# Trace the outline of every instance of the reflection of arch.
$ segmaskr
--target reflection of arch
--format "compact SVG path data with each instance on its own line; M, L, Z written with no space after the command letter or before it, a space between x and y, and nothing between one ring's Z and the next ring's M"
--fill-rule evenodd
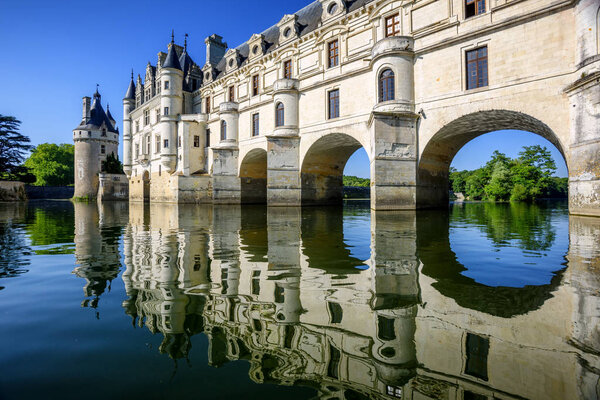
M501 130L520 130L538 134L554 144L563 156L568 168L568 162L565 149L558 137L547 125L535 118L523 113L506 110L489 110L468 114L458 118L442 127L427 143L420 157L417 174L417 207L445 206L448 202L448 177L450 164L460 149L470 141L486 133Z
M143 179L143 197L145 202L149 202L150 200L150 178L149 171L145 170L147 171L144 171L142 179Z
M266 204L267 192L267 153L263 148L258 148L249 151L243 159L240 166L241 194L241 200L242 204Z
M301 168L302 194L302 203L307 204L335 204L341 202L343 195L343 173L345 165L352 154L363 146L357 139L349 135L340 133L332 133L319 138L308 149L302 161Z
M508 318L518 315L522 315L538 309L550 298L561 282L564 269L554 275L549 284L534 286L526 286L521 288L509 287L492 287L478 283L473 279L461 274L466 268L458 262L456 255L450 247L449 228L449 215L447 211L417 213L417 255L422 265L421 273L437 280L432 286L441 294L454 300L459 306L486 313L497 317Z

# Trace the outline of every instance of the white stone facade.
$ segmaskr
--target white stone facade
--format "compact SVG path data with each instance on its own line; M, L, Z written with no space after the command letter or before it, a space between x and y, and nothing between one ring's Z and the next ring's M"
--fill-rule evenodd
M264 202L274 206L337 202L341 199L341 177L349 155L363 146L371 161L372 207L378 209L412 209L446 204L448 169L453 157L467 142L484 133L502 129L528 130L551 140L564 156L569 169L572 213L600 215L600 163L596 155L600 141L600 54L600 4L595 0L484 0L480 15L468 16L466 0L422 0L418 1L362 0L350 3L339 0L318 0L232 50L216 34L207 39L207 63L201 68L191 62L178 69L162 67L166 55L160 52L157 67L148 66L144 83L138 77L135 98L125 98L124 163L130 178L130 199L168 202L219 203ZM467 88L467 52L482 48L486 50L485 84L475 88ZM393 99L381 102L378 79L387 68L394 72ZM338 112L331 115L327 99L332 91L339 96ZM187 51L172 43L180 61L187 59ZM277 104L283 104L281 123L277 126ZM337 51L334 61L330 60L330 51ZM394 36L385 37L390 28Z

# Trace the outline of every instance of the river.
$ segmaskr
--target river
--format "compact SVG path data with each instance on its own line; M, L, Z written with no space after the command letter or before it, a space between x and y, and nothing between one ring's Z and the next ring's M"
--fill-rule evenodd
M0 399L153 399L157 398L332 399L595 399L600 395L600 219L569 216L566 203L515 204L457 203L442 211L374 212L363 202L347 202L344 207L278 208L226 206L150 205L119 203L93 204L48 201L23 203L0 203Z

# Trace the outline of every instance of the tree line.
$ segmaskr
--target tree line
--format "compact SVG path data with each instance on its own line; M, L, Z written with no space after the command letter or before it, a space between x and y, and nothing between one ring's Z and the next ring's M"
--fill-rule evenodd
M561 178L553 176L556 171L556 165L549 150L545 147L538 145L524 146L515 160L498 151L494 151L490 160L481 168L471 171L458 171L452 167L449 176L450 190L455 193L461 193L469 200L508 201L532 201L542 198L562 198L567 197L568 189L568 178Z
M11 180L20 181L38 186L66 186L74 184L74 144L64 144L44 143L37 146L32 146L28 137L19 132L20 121L12 116L5 116L0 114L0 180ZM123 173L122 166L117 155L109 154L102 165L103 172L112 173Z

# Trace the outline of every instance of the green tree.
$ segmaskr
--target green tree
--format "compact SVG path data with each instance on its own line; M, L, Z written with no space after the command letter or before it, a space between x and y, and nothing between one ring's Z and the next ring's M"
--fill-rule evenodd
M370 179L365 178L361 178L354 176L343 176L343 185L347 187L370 187Z
M26 172L21 166L26 153L31 149L30 139L19 132L19 125L22 123L14 117L10 116L5 116L0 114L0 179L18 179L18 176Z
M63 144L59 145L47 143L43 143L34 148L29 158L26 160L24 165L29 168L36 178L34 185L40 186L51 185L61 186L64 185L70 185L74 183L74 146L70 144Z
M546 195L551 184L551 176L556 170L556 165L549 150L545 147L535 145L533 146L525 146L519 154L511 170L512 174L512 180L515 188L519 185L517 189L518 193L510 198L514 201L522 201L520 199L530 201L542 197Z
M485 194L484 188L487 183L487 175L484 169L481 168L474 171L466 180L465 188L466 196L471 200L480 200L484 198Z
M123 166L122 164L114 153L112 153L107 156L106 160L102 162L102 172L110 174L123 174Z
M489 183L484 188L487 200L498 201L504 201L509 199L511 195L511 176L508 164L500 160L498 160L494 166Z
M461 171L451 170L449 177L450 185L450 189L455 193L461 193L466 194L466 183L468 178L473 172L465 170Z

